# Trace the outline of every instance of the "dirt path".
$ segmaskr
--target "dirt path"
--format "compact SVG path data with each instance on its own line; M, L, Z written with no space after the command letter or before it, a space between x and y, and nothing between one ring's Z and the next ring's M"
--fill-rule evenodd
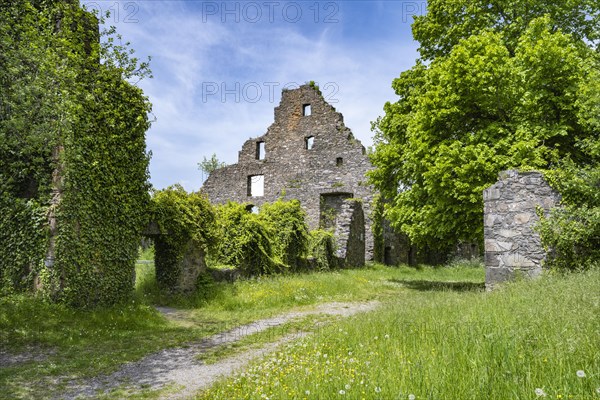
M207 365L197 359L198 355L210 349L235 342L247 336L278 326L305 316L320 314L345 317L377 308L378 302L356 303L343 303L335 302L320 305L311 310L286 313L276 317L260 320L208 338L200 342L184 347L163 350L148 356L134 363L125 364L120 370L110 375L94 378L83 383L71 385L67 393L59 397L63 399L71 399L93 397L99 392L105 392L123 385L138 389L158 390L170 384L182 389L163 398L168 399L184 398L192 395L198 391L209 386L222 376L231 374L245 367L251 360L275 350L281 344L298 338L302 335L297 333L282 338L276 342L267 344L261 348L249 350L221 360L214 364ZM175 311L170 309L158 309L168 317L174 317Z

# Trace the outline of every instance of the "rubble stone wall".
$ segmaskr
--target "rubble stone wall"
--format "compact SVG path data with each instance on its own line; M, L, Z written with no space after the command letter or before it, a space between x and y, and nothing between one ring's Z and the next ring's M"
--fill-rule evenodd
M323 195L341 193L347 194L351 197L362 200L365 223L366 260L373 259L373 238L370 219L374 188L367 184L365 174L372 168L363 145L353 135L350 129L345 126L342 114L336 111L334 107L327 103L317 88L307 84L295 89L283 91L280 105L275 108L274 122L262 136L248 140L243 144L237 163L214 171L204 183L202 191L207 194L212 203L222 204L228 201L247 202L259 207L264 203L276 201L280 197L285 200L298 199L306 212L310 229L319 229L321 217L321 199ZM250 196L248 190L248 176L264 175L264 196ZM265 156L260 159L257 148L264 141ZM310 105L310 115L306 115L306 105ZM312 147L307 146L312 141Z
M486 279L486 289L493 289L494 285L505 281L514 279L518 274L527 277L535 277L541 273L546 254L541 242L539 235L533 228L539 220L537 213L538 208L546 212L559 205L560 197L548 184L540 172L521 172L509 170L499 173L499 181L484 191L484 228Z

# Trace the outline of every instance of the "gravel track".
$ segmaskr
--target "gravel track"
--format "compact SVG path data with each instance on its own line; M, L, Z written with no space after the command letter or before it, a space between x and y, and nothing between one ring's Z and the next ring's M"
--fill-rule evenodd
M187 397L211 385L220 377L229 375L244 368L252 360L275 350L281 344L302 337L302 333L296 333L283 337L273 343L269 343L258 349L249 350L208 365L197 359L198 355L210 349L235 342L243 338L306 316L319 314L346 317L362 312L370 311L377 307L378 303L374 301L363 303L345 303L337 302L322 304L311 310L286 313L272 318L263 319L213 336L196 343L191 343L187 346L163 350L149 355L139 361L125 364L119 371L109 375L96 377L83 382L70 382L66 392L56 398L63 399L71 399L92 398L103 392L123 386L138 390L145 389L157 390L169 385L175 385L179 390L164 397L166 399L174 399ZM169 318L180 314L171 309L162 308L158 309Z

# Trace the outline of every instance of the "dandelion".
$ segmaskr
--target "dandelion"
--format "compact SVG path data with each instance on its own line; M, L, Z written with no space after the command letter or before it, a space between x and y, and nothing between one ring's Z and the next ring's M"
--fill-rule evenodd
M387 333L384 337L386 338L384 339L389 339L390 337L389 333L388 335Z
M345 390L340 390L339 393L341 395L345 395L346 391L345 393Z
M413 394L409 394L408 396L408 400L415 400L416 398L417 397Z
M379 386L375 387L375 389L374 389L376 393L380 393L382 391L381 387L377 387Z
M586 377L586 375L584 371L582 370L578 370L576 373L577 377L582 378Z
M596 393L600 395L600 387L597 387L596 389Z
M305 395L310 395L310 390L306 390L305 393Z
M535 392L536 396L541 397L545 397L546 395L546 394L543 389L539 388L536 388L534 392Z

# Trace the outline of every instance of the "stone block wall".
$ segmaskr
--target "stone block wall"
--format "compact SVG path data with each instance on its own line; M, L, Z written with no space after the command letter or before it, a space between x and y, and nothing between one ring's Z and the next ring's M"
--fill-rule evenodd
M539 235L533 228L538 221L537 209L541 208L546 212L559 205L560 197L548 184L540 172L521 172L510 170L499 173L499 181L484 191L484 228L486 279L486 287L489 291L497 284L514 278L518 275L529 277L538 276L541 272L546 255L541 243Z
M215 170L208 178L201 189L213 204L222 204L228 201L247 202L259 207L266 202L272 202L281 197L285 200L298 199L307 214L307 222L311 230L321 226L322 196L343 194L345 198L351 197L362 200L366 232L365 237L366 248L365 257L368 261L373 258L373 236L371 230L371 210L374 191L373 187L367 184L366 172L372 168L364 147L353 135L350 129L345 126L342 114L336 111L334 107L327 103L318 89L307 84L297 89L283 91L280 105L274 109L274 122L262 136L248 140L242 146L237 163ZM262 195L250 195L248 188L252 176L262 176L264 188ZM259 151L264 145L264 155Z

